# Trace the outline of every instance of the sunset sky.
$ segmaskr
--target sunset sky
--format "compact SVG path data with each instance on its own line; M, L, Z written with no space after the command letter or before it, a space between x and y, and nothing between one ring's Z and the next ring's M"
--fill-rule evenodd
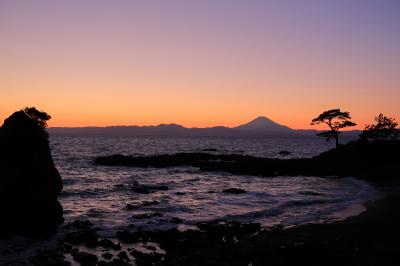
M162 1L94 0L44 1L0 0L0 121L24 106L35 106L52 114L51 126L149 125L172 122L191 127L199 127L220 125L233 126L246 122L260 115L264 115L277 122L293 128L313 128L309 122L322 111L332 108L341 108L351 113L359 128L373 121L373 117L380 112L400 120L400 1L396 0L298 0L200 0Z

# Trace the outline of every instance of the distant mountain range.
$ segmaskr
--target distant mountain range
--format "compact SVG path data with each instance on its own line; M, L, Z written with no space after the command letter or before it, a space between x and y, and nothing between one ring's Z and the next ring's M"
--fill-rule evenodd
M314 135L318 130L294 130L286 126L277 123L264 116L261 116L249 122L232 128L221 126L202 128L187 128L177 124L161 124L157 126L119 126L97 127L53 127L48 129L50 134L95 135L126 136L219 136L224 137L235 136L239 137L252 136L272 136L277 135L281 136L306 135Z

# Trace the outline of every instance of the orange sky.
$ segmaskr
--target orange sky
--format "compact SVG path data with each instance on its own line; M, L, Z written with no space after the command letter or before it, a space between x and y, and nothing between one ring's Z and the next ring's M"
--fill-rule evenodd
M242 0L230 4L222 0L198 2L192 1L158 1L132 4L127 1L97 1L90 3L78 1L53 2L49 1L26 2L22 4L17 1L1 1L0 9L0 120L4 119L14 111L27 106L35 106L51 114L50 126L150 125L173 122L190 127L200 127L220 125L235 126L262 115L293 128L312 128L309 121L322 111L332 108L340 108L350 112L361 129L380 112L400 120L400 33L399 5L391 1L362 1L347 1L322 5L319 0L288 4L284 0L249 4Z

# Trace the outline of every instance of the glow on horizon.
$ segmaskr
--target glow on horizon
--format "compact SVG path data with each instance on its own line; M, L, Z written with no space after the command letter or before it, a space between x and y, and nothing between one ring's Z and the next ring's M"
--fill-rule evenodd
M372 123L375 115L383 113L399 120L400 92L400 2L391 0L377 1L337 1L327 2L310 0L298 1L150 1L141 2L129 1L4 1L0 2L0 117L2 121L13 112L26 106L35 106L51 114L50 126L156 125L162 123L176 123L189 127L236 126L262 115L292 128L313 128L309 122L322 111L332 108L340 108L350 112L358 126L350 129L362 129L366 123Z

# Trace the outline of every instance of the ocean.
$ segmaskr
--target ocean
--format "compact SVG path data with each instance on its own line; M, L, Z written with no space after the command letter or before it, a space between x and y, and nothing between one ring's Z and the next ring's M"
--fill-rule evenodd
M266 228L278 225L286 227L308 223L332 222L358 213L363 210L362 203L379 197L379 191L372 185L364 181L349 177L340 178L336 177L294 176L262 177L215 172L202 172L193 167L149 168L119 167L102 166L94 164L95 157L115 154L138 155L172 154L179 152L209 152L221 154L240 154L264 157L285 158L311 157L334 147L333 143L317 137L307 136L299 137L239 138L191 137L130 137L51 135L50 142L53 159L63 179L64 187L59 199L64 209L65 224L77 220L90 220L99 230L99 235L105 237L113 237L117 231L128 227L137 230L158 230L178 227L179 230L194 229L196 222L218 220L220 219L259 223ZM18 260L33 254L34 250L48 245L57 240L57 235L52 239L34 243L22 238L14 240L0 240L0 264L9 265L17 265ZM157 191L149 194L141 194L131 191L132 185L137 184L168 186L168 190ZM239 194L228 194L221 192L228 188L243 188L247 193ZM282 150L291 152L287 156L280 154Z
M200 152L212 149L214 153L253 155L263 157L290 158L297 157L311 157L332 148L334 144L316 137L283 137L247 139L200 137L175 138L171 137L108 137L78 136L51 136L51 149L56 166L63 178L64 189L60 196L67 222L77 219L88 219L104 230L105 235L130 224L138 229L163 229L175 226L171 221L174 217L182 220L181 227L191 227L195 222L219 219L231 219L250 222L258 222L267 227L278 224L288 226L310 222L332 221L339 218L336 214L352 206L374 197L375 189L365 182L351 177L343 178L330 177L300 176L293 177L281 176L271 178L236 175L218 172L204 173L193 167L157 168L139 168L100 166L92 163L97 156L117 154L132 155L150 155L183 152ZM136 183L150 185L165 185L170 189L149 194L139 194L131 191L131 187ZM236 195L221 193L226 188L243 188L247 193ZM136 218L147 213L160 213L161 217ZM282 150L289 151L291 155L285 156L280 154Z

